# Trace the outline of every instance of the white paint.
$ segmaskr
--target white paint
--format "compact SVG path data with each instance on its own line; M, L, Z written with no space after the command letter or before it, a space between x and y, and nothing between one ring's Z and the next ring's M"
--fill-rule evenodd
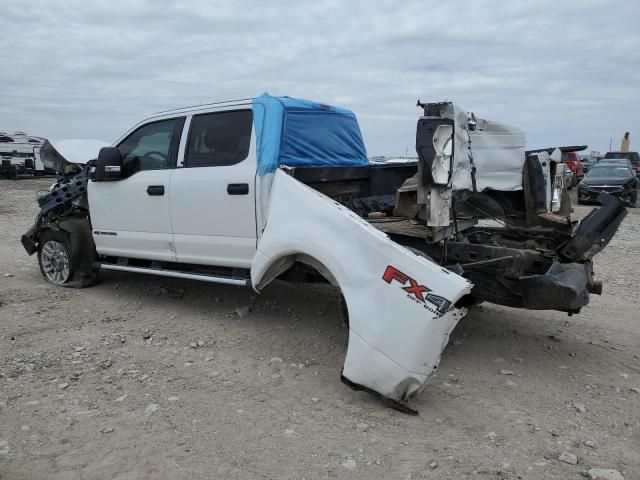
M91 160L96 159L101 148L109 146L109 143L98 140L90 139L62 139L60 140L50 140L49 143L55 148L57 152L69 162L79 164L84 164Z
M174 169L150 170L138 172L125 179L109 182L89 182L87 190L92 222L94 240L98 254L170 261L176 260L172 245L172 231L169 207L170 179ZM148 196L147 186L165 186L165 196ZM96 232L107 232L111 234L96 234Z
M388 283L382 278L386 268L391 265L441 296L454 303L471 290L471 285L467 280L405 249L351 211L279 170L274 176L267 225L258 244L258 250L251 269L252 283L257 290L261 289L263 277L273 263L284 256L292 254L304 254L320 262L330 273L340 287L348 305L350 326L349 343L343 374L353 382L368 387L388 397L401 400L416 392L424 383L437 365L451 331L467 311L455 308L441 316L426 309L435 305L418 303L412 294L405 292L399 282Z
M188 168L177 168L171 179L170 207L173 230L173 239L178 262L249 268L255 252L256 244L256 206L255 187L257 163L256 159L255 136L252 134L248 158L235 165ZM246 184L250 187L248 195L229 195L227 188L229 184Z

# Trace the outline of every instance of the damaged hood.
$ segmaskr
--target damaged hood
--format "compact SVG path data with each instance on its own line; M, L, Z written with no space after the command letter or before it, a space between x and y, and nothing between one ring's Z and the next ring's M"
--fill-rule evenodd
M99 140L87 139L63 139L61 140L46 140L40 151L41 158L46 168L67 175L76 173L81 170L83 165L89 161L97 158L100 149L111 144Z

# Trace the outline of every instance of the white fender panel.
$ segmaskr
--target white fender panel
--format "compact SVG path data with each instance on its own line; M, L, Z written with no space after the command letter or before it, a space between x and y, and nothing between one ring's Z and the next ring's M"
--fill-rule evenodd
M300 254L311 257L324 266L339 285L346 301L349 313L349 344L343 375L353 383L364 386L395 400L403 400L420 388L437 365L450 333L467 311L452 307L473 286L467 280L416 254L395 243L352 211L278 170L274 176L266 225L259 242L251 270L252 284L257 291L271 280L268 270L278 260L290 255Z

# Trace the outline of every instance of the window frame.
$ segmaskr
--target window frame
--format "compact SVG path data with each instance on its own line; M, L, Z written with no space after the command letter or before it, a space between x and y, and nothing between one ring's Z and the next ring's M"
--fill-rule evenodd
M251 150L251 140L247 151L247 155L242 159L233 163L206 165L198 165L190 166L188 160L189 152L191 144L191 139L193 131L194 121L198 117L213 115L226 114L236 112L250 112L251 116L251 120L250 137L253 136L253 117L254 113L253 108L250 107L246 108L236 108L232 109L206 112L191 115L189 126L189 131L186 138L181 168L208 168L217 167L215 168L232 166L240 164L250 158Z
M114 147L119 149L122 144L142 129L155 124L170 121L175 121L175 123L171 135L166 168L156 168L139 170L124 178L128 178L138 173L146 171L154 171L175 169L177 164L178 150L182 132L186 118L186 116L179 116L177 117L172 117L159 119L145 123L140 125L119 141ZM122 155L122 151L120 151L123 161L124 165L124 155Z

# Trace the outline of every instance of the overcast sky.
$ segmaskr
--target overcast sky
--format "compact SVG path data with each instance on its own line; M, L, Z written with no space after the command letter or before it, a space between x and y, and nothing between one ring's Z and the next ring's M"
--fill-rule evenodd
M179 106L255 96L263 92L306 98L352 109L359 117L369 155L414 153L416 100L451 100L481 117L522 127L527 135L529 147L582 143L606 152L611 136L616 149L623 131L631 131L633 149L640 151L640 1L419 1L252 1L94 1L77 0L55 1L3 0L0 6L0 131L23 130L30 134L54 138L95 138L111 142L136 122L156 111Z

